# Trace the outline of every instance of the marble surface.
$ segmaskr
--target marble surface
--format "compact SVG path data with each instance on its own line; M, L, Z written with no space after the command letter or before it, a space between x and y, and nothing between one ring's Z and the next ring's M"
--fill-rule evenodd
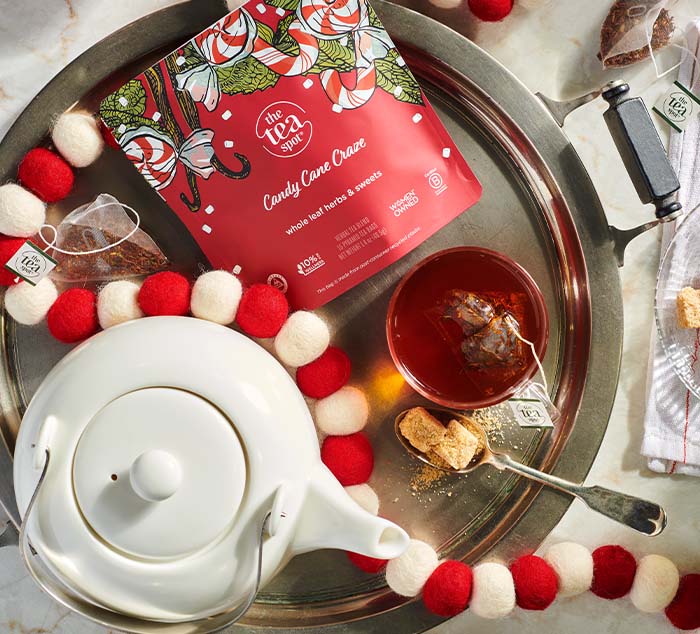
M605 440L588 480L654 499L666 507L670 520L667 530L653 541L636 535L599 516L585 512L579 502L575 502L547 541L574 540L593 547L602 543L621 542L640 555L652 551L670 556L686 571L700 571L700 551L696 542L700 527L700 482L692 478L651 474L638 452L641 444L645 378L651 328L654 281L659 254L658 235L651 233L633 242L621 273L625 303L625 336L620 385ZM614 77L623 76L651 105L670 82L671 74L658 81L649 65L621 73L603 72L595 59L599 26L612 0L528 0L533 9L517 6L510 17L501 24L475 24L464 7L451 10L435 9L421 0L415 0L414 6L466 33L514 72L531 89L555 97L570 97L598 87ZM0 0L0 138L36 92L57 72L82 51L117 28L149 12L170 4L172 0L28 0L20 1ZM493 622L482 621L467 612L435 629L434 634L455 634L468 631L528 634L545 632L665 634L675 631L662 616L642 615L626 599L608 603L589 595L561 601L544 613L528 613L516 610L508 620ZM564 127L590 172L612 224L627 228L650 218L650 210L642 208L625 173L602 118L604 105L600 100L575 111ZM26 575L15 548L0 548L0 631L21 634L85 634L103 630L72 616L45 597Z

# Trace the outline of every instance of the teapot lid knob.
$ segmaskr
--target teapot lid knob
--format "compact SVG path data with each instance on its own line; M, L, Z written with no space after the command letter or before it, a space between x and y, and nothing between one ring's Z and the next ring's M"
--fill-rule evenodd
M171 454L165 451L156 449L144 452L132 463L129 473L130 484L136 494L146 501L153 502L160 502L169 498L178 490L182 481L182 469L176 458Z

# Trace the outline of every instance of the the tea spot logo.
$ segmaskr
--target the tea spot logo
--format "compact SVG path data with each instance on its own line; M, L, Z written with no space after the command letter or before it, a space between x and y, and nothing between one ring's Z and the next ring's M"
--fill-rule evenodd
M692 109L691 100L685 93L678 91L673 93L664 101L664 112L672 121L677 122L684 121L687 116Z
M30 241L26 241L10 259L9 261L5 263L5 268L16 274L34 287L40 280L51 272L57 264L57 261L50 257L42 250Z
M652 109L656 113L668 124L675 130L679 132L683 131L690 121L697 116L700 109L700 97L676 80L666 93L660 98Z
M262 142L263 146L271 155L281 158L290 158L299 155L308 145L312 136L313 127L311 121L307 118L305 110L296 104L286 101L280 101L269 105L261 112L256 123L256 135Z

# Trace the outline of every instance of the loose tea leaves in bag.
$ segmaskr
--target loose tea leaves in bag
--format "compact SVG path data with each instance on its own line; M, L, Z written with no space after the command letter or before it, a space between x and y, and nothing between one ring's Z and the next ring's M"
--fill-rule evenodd
M58 263L50 276L55 280L69 282L107 281L150 274L168 267L168 260L150 236L136 225L116 198L108 194L100 194L93 202L79 207L66 216L57 227L54 256Z
M606 68L627 66L648 58L656 51L666 47L670 42L675 29L673 18L669 12L670 0L616 0L601 27L599 58Z
M330 301L402 257L475 203L482 188L423 93L405 60L367 0L250 0L104 99L99 112L127 157L150 186L154 187L190 232L213 267L238 271L243 283L268 282L285 291L293 308L312 309Z

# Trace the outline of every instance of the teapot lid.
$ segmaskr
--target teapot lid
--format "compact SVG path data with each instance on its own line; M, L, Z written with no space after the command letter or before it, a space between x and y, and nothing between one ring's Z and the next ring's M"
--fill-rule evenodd
M220 410L200 396L177 388L152 387L133 391L111 401L94 416L82 433L75 451L73 474L73 487L82 515L97 536L110 546L127 555L144 559L183 557L213 542L233 520L242 500L246 481L246 467L243 449L231 422Z

